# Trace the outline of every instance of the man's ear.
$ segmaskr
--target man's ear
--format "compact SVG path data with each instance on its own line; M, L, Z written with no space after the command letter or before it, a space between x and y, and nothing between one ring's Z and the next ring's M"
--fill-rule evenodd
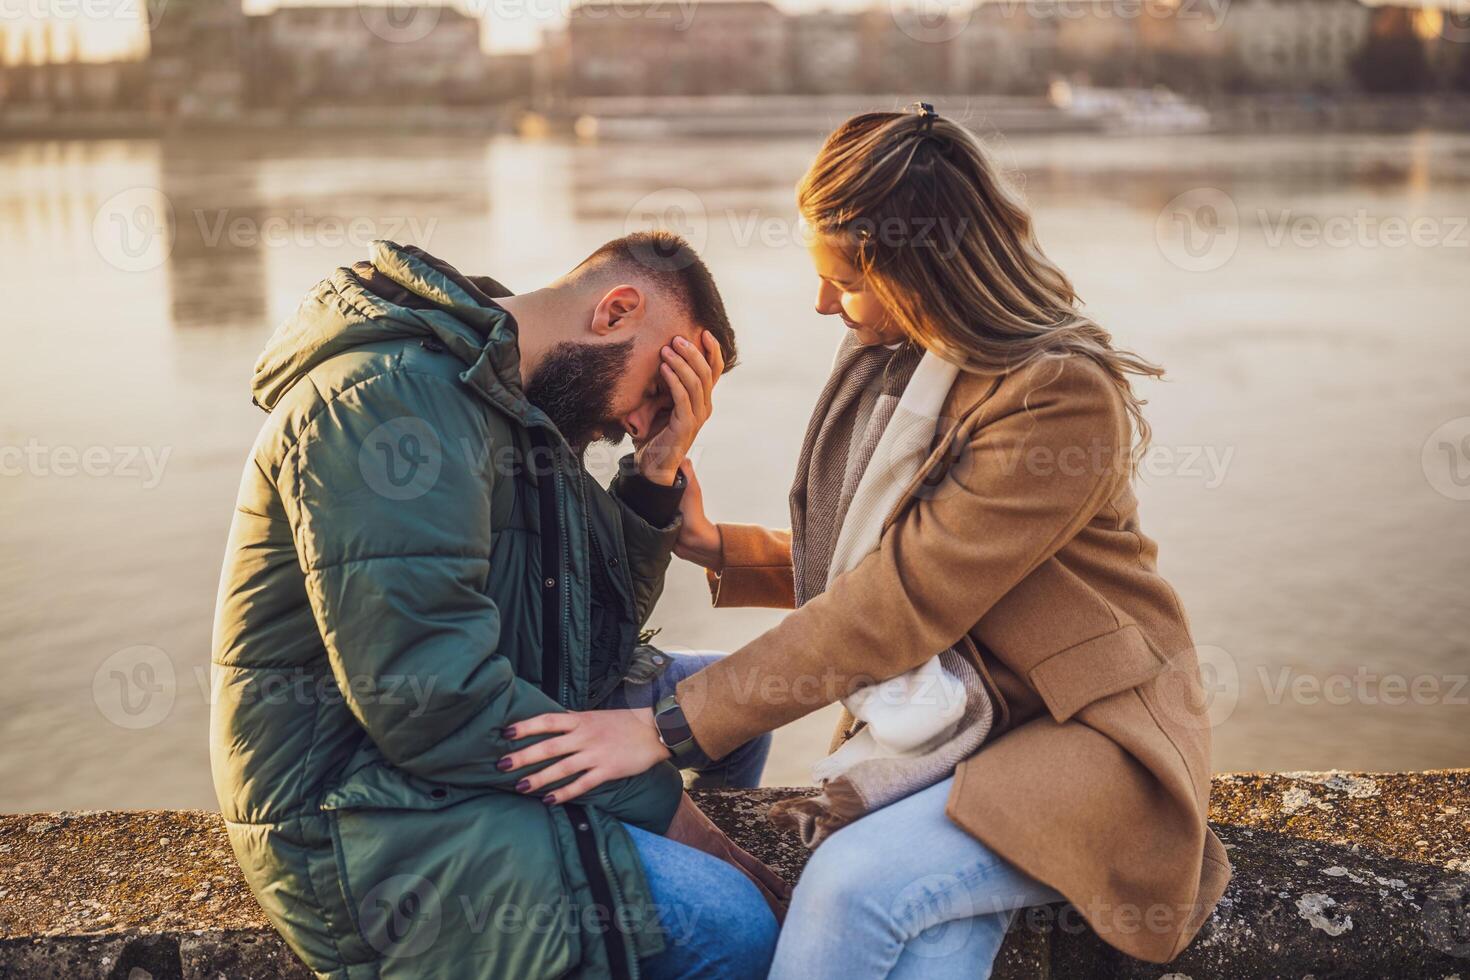
M624 284L613 287L603 296L595 309L591 325L592 332L599 336L606 336L618 330L627 330L638 325L646 309L645 297L637 287Z

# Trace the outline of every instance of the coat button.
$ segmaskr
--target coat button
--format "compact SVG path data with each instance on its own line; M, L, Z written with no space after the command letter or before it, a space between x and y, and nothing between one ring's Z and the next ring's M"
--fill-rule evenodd
M553 589L556 585L556 579L552 577L547 577L544 581L544 587L548 589Z
M609 567L618 568L620 563L618 557L613 557L608 560Z

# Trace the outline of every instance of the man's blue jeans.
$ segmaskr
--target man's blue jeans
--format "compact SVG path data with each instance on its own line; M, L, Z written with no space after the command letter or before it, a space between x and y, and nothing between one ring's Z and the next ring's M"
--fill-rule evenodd
M643 684L624 683L612 692L599 707L608 709L652 707L661 699L674 692L678 682L726 655L712 652L679 653L660 651L659 655L668 658L668 662L652 680ZM770 749L771 735L764 734L733 750L730 754L706 767L695 770L689 788L701 789L729 787L749 788L758 786Z
M726 862L667 838L627 826L642 862L666 941L665 951L641 962L642 972L651 980L761 980L766 976L776 944L778 926L762 895L744 875ZM668 661L653 679L643 684L624 683L599 708L651 707L674 690L680 681L724 655L717 653L661 653ZM761 735L709 766L695 771L692 787L758 787L770 746L770 735Z
M628 829L643 863L653 902L666 938L666 950L640 962L641 971L648 980L765 980L777 943L777 921L755 885L732 865L696 849L661 836L628 825Z

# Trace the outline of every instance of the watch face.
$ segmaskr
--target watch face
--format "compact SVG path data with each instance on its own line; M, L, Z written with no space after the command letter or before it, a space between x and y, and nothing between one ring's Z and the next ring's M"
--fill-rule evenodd
M662 742L671 749L692 738L692 731L686 721L679 705L670 697L661 702L655 713L656 728Z

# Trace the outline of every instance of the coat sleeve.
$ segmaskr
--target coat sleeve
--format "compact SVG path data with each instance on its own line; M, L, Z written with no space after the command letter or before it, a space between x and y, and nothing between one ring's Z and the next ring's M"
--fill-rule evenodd
M678 698L700 747L716 759L754 736L780 727L862 687L903 673L959 641L1008 591L1055 553L1095 516L1128 473L1128 420L1119 391L1099 367L1072 359L1045 363L1018 374L981 408L985 418L969 429L949 475L915 502L883 535L878 549L834 582L830 588L741 649L679 683Z
M287 510L313 613L338 685L350 710L390 764L416 776L443 783L509 789L531 769L500 773L494 765L502 755L533 740L505 741L501 729L514 722L563 707L517 673L504 645L530 641L523 631L512 629L486 591L494 529L491 523L491 472L461 447L493 438L483 411L448 379L398 371L357 385L324 404L284 459L277 487ZM673 767L655 768L642 776L606 784L586 800L635 823L660 831L671 818L682 786Z
M721 608L743 607L794 608L795 600L790 531L740 524L720 524L724 564L721 573L706 572L714 606Z

